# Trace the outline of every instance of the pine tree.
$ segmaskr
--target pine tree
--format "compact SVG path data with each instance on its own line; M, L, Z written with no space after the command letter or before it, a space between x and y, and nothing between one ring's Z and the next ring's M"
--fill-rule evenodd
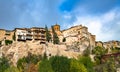
M46 41L48 41L48 43L51 39L51 35L49 31L48 30L47 26L45 26L46 36Z
M55 31L52 25L53 38L53 43L55 44L59 44L59 39L56 32Z

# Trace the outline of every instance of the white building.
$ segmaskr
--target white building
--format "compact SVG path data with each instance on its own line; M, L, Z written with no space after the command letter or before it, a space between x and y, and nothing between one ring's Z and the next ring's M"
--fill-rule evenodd
M26 39L26 33L27 33L26 29L22 28L17 28L15 29L16 41L25 41Z

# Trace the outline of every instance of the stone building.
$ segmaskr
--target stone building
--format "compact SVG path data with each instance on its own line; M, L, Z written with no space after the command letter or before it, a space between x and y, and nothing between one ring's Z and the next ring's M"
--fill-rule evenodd
M53 27L55 31L60 31L60 25L59 25L56 23Z
M76 26L74 26L68 29L62 31L63 37L66 38L66 42L69 43L71 43L75 41L82 41L83 38L89 39L90 40L90 44L93 46L95 46L95 35L92 35L92 34L88 32L88 28L84 26L80 25Z
M60 26L57 24L53 26L55 31L57 34L59 38L60 42L60 44L63 43L67 45L68 47L68 49L82 53L86 48L89 48L91 51L95 46L95 44L96 36L91 34L91 33L88 32L88 28L84 26L80 25L74 26L65 30L60 31ZM65 37L66 41L64 43L63 40Z
M9 30L0 29L0 41L5 40L3 39L8 40L13 40L14 30L13 31Z

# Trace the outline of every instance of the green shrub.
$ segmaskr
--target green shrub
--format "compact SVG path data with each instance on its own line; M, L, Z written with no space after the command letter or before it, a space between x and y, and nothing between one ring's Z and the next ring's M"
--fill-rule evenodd
M55 57L51 57L50 60L52 67L52 68L54 71L55 72L71 72L69 71L70 65L70 59L66 58L68 57L58 56L53 56Z
M109 58L104 64L100 64L94 67L95 71L98 72L117 72L116 69L117 71L117 66L115 62L114 58Z
M116 53L120 52L120 48L118 47L113 47L115 48L112 47L111 49L112 53Z
M50 61L46 59L45 59L41 61L40 60L39 67L38 71L41 72L54 72L52 69L52 67Z
M9 67L9 68L4 71L6 72L20 72L17 67L13 66Z
M88 72L95 72L93 68L93 62L92 62L90 57L88 56L82 56L79 58L79 62L83 64L87 69Z
M70 64L70 71L68 72L87 72L87 70L83 64L78 62L77 60L73 59L71 59Z
M28 52L28 56L27 57L24 57L18 60L17 62L17 67L20 71L25 71L25 70L28 70L28 68L30 65L36 65L43 58L40 55L35 55ZM27 66L28 66L28 67Z
M108 53L108 49L106 49L103 47L98 46L96 47L92 50L92 54L95 54L94 60L96 61L96 64L101 64L101 59L103 54L104 55Z
M13 41L11 40L5 40L5 44L7 45L12 44Z

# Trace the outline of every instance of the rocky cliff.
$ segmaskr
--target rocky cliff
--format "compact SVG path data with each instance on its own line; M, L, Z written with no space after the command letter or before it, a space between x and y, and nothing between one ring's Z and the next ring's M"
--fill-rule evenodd
M66 45L62 44L64 45L55 45L51 43L46 44L48 45L43 44L39 44L39 41L32 42L28 41L26 42L14 42L13 44L6 46L2 46L0 50L0 54L3 55L9 59L12 64L16 65L16 63L18 60L19 59L23 57L28 55L29 52L36 55L41 55L41 56L45 54L43 53L46 53L48 57L58 55L62 56L60 55L66 56L70 58L77 58L77 56L81 53L77 53L72 51L66 51L67 48Z
M69 58L76 58L80 55L84 53L83 52L87 49L89 49L91 51L94 47L99 46L103 47L107 49L110 49L112 47L116 47L120 48L120 42L118 41L113 41L105 42L97 41L96 43L95 38L96 36L91 34L91 33L88 32L88 28L84 26L80 25L78 25L62 31L58 31L59 35L58 36L60 40L60 44L56 45L55 45L52 43L40 44L40 42L38 41L34 41L18 42L13 42L13 44L9 45L4 45L0 47L0 54L1 56L4 55L15 65L18 59L28 55L28 51L29 52L33 54L40 55L44 55L42 54L46 53L48 57L56 55L60 55L67 56ZM62 42L63 38L67 39L66 40L65 42Z

